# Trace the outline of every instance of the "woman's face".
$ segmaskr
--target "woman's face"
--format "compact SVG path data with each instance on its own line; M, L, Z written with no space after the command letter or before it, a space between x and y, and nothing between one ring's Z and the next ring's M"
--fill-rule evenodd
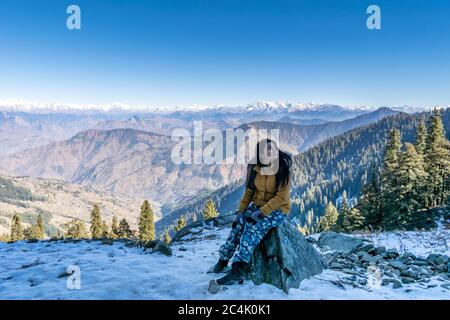
M261 164L266 165L270 165L273 161L277 159L278 155L278 149L275 144L275 143L271 142L267 142L265 141L260 144L259 153L259 157Z

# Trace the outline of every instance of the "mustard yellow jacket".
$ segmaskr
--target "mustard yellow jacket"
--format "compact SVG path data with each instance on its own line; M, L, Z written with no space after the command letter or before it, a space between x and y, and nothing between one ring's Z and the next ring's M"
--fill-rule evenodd
M238 210L242 212L246 210L250 203L253 202L260 210L264 215L268 215L272 212L279 209L284 213L288 215L290 208L290 181L284 186L280 186L276 191L276 180L275 175L268 175L260 174L260 169L257 164L253 169L257 172L254 180L255 190L247 187L240 202Z

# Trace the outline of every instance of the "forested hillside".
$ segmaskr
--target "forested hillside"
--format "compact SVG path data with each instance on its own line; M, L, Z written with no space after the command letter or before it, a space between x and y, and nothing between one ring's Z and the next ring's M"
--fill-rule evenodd
M134 229L137 222L140 204L134 199L127 198L122 195L105 193L92 188L57 180L38 179L29 177L12 177L0 172L0 242L3 234L9 236L14 216L19 216L24 228L36 223L39 216L43 218L44 229L46 237L53 237L64 233L67 228L67 223L74 219L83 222L89 222L89 217L93 204L98 204L105 220L109 225L114 215L119 219L126 218ZM159 207L152 203L155 214L155 220L160 218L160 212Z
M387 139L392 129L399 129L403 142L415 142L417 127L421 119L429 117L430 113L422 113L413 115L401 114L386 118L374 124L358 128L342 135L329 139L304 153L295 157L293 168L294 184L292 195L295 204L291 212L303 222L308 215L319 216L321 215L328 201L335 202L345 190L350 199L359 195L362 185L366 183L370 172L371 165L379 165ZM442 114L442 118L448 139L450 136L450 110L448 107Z
M8 203L12 202L21 201L19 200L28 201L39 200L42 198L35 197L29 189L21 187L16 185L10 180L0 176L0 201Z

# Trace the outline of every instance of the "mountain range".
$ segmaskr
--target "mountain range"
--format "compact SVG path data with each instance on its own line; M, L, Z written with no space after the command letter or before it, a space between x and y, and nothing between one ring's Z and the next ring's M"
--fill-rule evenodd
M184 164L176 165L171 161L171 151L175 143L168 135L129 128L119 128L108 130L91 129L79 133L69 139L40 146L9 155L0 159L0 167L11 174L61 180L88 186L138 199L146 198L164 204L163 211L196 195L205 194L238 180L245 175L245 165L240 164L226 165L210 165L204 164L188 165ZM326 139L365 124L374 122L396 113L387 107L346 120L327 122L322 124L306 126L288 123L263 121L241 125L240 128L271 129L279 129L281 142L287 145L294 155Z
M94 106L78 106L72 107L56 105L44 106L34 108L21 102L11 102L5 105L0 103L0 156L9 155L30 148L45 145L51 142L66 140L83 131L91 129L107 130L122 128L129 128L169 135L177 128L193 130L194 121L202 121L204 129L211 128L222 130L236 127L250 122L265 121L289 123L303 125L321 124L332 121L342 121L373 112L376 108L352 108L328 104L308 104L284 102L259 102L240 107L205 107L153 108L135 108L119 105L109 106L102 109Z

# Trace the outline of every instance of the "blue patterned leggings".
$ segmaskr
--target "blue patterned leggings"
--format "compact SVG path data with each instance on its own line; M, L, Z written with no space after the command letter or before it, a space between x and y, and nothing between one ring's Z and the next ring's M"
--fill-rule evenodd
M248 223L245 220L252 212L258 209L255 205L251 204L244 213L244 221L237 221L233 222L232 229L225 243L220 247L219 254L221 260L230 260L234 255L233 262L242 261L248 263L250 263L253 251L269 230L281 224L285 218L285 214L278 210L273 212L266 217L262 218L255 224ZM236 248L239 247L235 255Z

